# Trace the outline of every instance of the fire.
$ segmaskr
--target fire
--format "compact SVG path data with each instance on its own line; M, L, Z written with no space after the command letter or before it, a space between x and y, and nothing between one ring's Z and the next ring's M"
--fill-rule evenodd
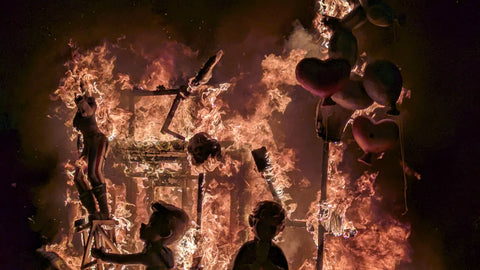
M309 203L297 201L290 193L294 182L290 173L298 171L297 150L287 147L283 141L276 139L270 121L274 114L284 114L291 101L288 91L296 86L295 66L308 53L300 49L291 50L285 56L267 55L262 62L263 80L255 86L258 90L255 109L249 116L241 116L232 112L227 96L236 83L235 79L215 85L206 85L196 88L191 96L181 102L170 128L188 139L198 132L207 132L222 144L222 160L210 160L198 167L192 165L186 152L186 143L160 131L173 100L171 96L132 97L131 92L134 87L151 90L162 85L167 89L178 87L178 81L185 81L196 72L192 64L197 54L185 46L172 41L163 44L163 54L154 57L138 47L106 43L91 50L82 51L71 41L72 59L64 65L68 70L51 96L52 100L61 100L52 109L52 115L65 122L71 142L79 135L71 126L75 111L74 96L81 93L80 82L97 98L98 107L96 115L100 130L109 138L111 150L109 158L114 163L105 170L112 216L118 222L115 230L118 249L124 253L140 252L144 246L138 235L140 223L147 221L150 213L149 206L153 201L161 199L185 208L192 222L191 227L174 248L178 269L189 269L198 257L205 269L230 269L235 253L244 242L252 237L246 221L248 215L257 201L274 199L268 188L266 179L270 179L290 218L295 215L298 204ZM342 169L343 154L346 150L346 143L330 144L328 191L328 201L319 208L318 199L313 201L305 218L306 225L304 229L313 235L313 240L306 244L313 251L319 221L330 233L325 244L324 269L393 269L402 261L409 261L409 225L401 222L376 206L382 199L373 187L378 172L366 172L356 180ZM73 222L84 215L73 184L74 161L65 161L65 173L69 186L65 203L73 208L69 227L59 233L61 240L47 246L47 251L55 251L74 269L80 268L82 248L74 239ZM319 1L320 11L315 23L324 47L328 44L328 32L321 24L321 17L325 15L341 17L351 10L352 6L343 0ZM118 71L116 54L125 50L148 63L142 75L135 80L132 75ZM256 171L250 152L262 146L268 149L271 166L263 175ZM196 175L206 173L205 191L201 224L196 224L197 184ZM314 253L294 259L299 269L315 269ZM288 246L287 239L294 239L296 230L287 230L277 238L279 246ZM381 105L375 104L358 114L373 114ZM188 65L175 61L176 57L187 57ZM297 179L306 185L319 179ZM361 73L363 65L358 65L354 71ZM78 153L71 153L71 160L78 158Z
M268 56L277 62L276 67L264 67L266 73L271 73L288 65L290 76L282 81L266 80L268 86L256 112L248 119L230 114L228 105L221 97L233 84L224 82L216 87L210 86L199 87L192 97L181 104L170 128L187 137L201 131L211 134L222 142L229 142L223 150L224 154L220 162L210 161L200 167L188 166L185 150L185 145L170 136L158 132L172 101L170 97L139 97L134 102L134 111L129 111L124 104L133 86L128 74L114 74L116 59L114 55L115 46L105 44L90 51L81 52L71 43L73 59L66 64L69 69L51 99L63 101L63 105L54 108L55 116L65 121L65 126L70 127L75 109L73 102L75 94L80 94L79 83L88 84L87 89L98 99L97 119L100 129L110 138L111 152L109 158L114 159L114 168L122 167L126 177L133 176L129 180L132 184L107 181L113 217L117 222L116 234L117 245L122 252L138 252L142 249L137 232L140 223L148 218L148 205L155 200L162 199L181 206L181 199L166 188L156 186L157 179L165 176L176 177L207 172L207 188L203 204L202 231L190 230L176 248L179 264L188 269L194 254L200 255L206 269L226 268L237 250L248 234L246 227L241 221L251 209L244 209L236 214L230 213L243 206L234 204L238 197L233 198L235 183L225 182L225 177L230 177L240 171L253 169L248 153L255 147L267 146L274 157L275 188L283 194L282 198L290 198L285 189L292 185L285 173L294 169L295 154L293 150L277 144L273 139L273 132L268 122L270 116L276 111L283 113L290 100L278 86L282 83L295 84L293 69L301 54L297 53L287 58ZM168 79L169 73L160 60L155 60L146 70L151 76L144 75L141 85L148 90L161 83L166 87L173 87ZM248 192L258 193L254 200L271 199L263 186L266 182L258 175L251 172L246 183ZM66 262L72 267L79 267L80 249L73 252L65 241L48 246L64 257L77 258ZM68 162L66 168L70 186L66 203L81 206L74 196L73 177L74 165ZM160 162L152 160L157 154L174 151L179 159L174 162ZM127 186L133 185L136 190L135 201L126 199ZM186 210L190 209L190 217L194 221L196 204L192 203ZM69 137L73 142L78 133L71 128ZM193 241L192 236L201 232L201 241ZM194 202L196 189L192 188L189 196ZM71 222L81 217L80 210ZM235 237L242 230L244 237ZM188 187L181 192L189 192ZM231 241L232 235L237 241ZM295 207L290 207L292 213Z
M330 39L331 33L325 25L323 25L322 21L325 16L341 18L350 12L353 8L353 4L348 1L344 0L321 0L317 1L318 8L317 15L313 22L314 27L317 31L317 42L326 48L328 48L328 42Z

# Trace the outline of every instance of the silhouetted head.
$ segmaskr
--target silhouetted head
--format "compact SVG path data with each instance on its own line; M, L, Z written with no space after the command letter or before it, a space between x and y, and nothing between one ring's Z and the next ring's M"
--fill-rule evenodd
M285 225L286 212L279 203L271 201L260 201L256 206L252 213L249 217L249 224L253 229L256 238L262 241L270 241L278 234L284 229Z
M221 147L219 143L214 139L209 137L208 133L201 132L194 135L189 141L188 148L188 152L192 155L194 164L201 164L207 160L209 156L216 158L221 155Z
M322 20L323 24L327 27L334 31L339 28L342 27L341 21L337 18L328 16L324 16L324 17Z
M165 244L169 244L177 240L185 233L188 224L189 218L185 211L171 204L169 204L163 201L159 201L152 204L153 212L147 225L142 223L140 230L140 238L147 242L156 242L161 241Z
M77 95L75 98L75 102L77 106L78 112L80 113L82 117L89 117L93 115L94 115L97 106L96 105L95 98L93 97L89 97L85 95Z

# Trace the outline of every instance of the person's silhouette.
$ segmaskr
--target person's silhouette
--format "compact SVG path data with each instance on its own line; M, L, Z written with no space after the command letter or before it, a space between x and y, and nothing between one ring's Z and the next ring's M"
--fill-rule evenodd
M272 242L273 238L284 229L286 215L285 211L280 204L272 201L262 201L257 204L253 212L249 217L249 224L252 228L255 235L254 240L246 242L240 249L237 254L234 263L233 270L288 270L288 263L285 256L280 248Z

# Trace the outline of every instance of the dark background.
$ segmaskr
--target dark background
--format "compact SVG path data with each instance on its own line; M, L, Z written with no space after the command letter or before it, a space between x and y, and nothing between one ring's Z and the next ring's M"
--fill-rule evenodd
M247 34L252 28L257 35L273 36L270 41L247 52L250 56L248 61L259 61L266 53L278 53L284 40L292 29L292 21L298 18L305 27L309 27L314 15L314 3L307 1L240 0L166 1L35 1L19 0L3 4L1 12L0 85L0 191L0 237L1 241L0 264L2 269L41 269L41 262L33 251L47 240L31 229L28 220L42 204L36 193L54 175L59 159L56 140L62 140L48 129L53 124L46 116L50 102L48 96L56 87L65 70L62 65L69 57L68 40L73 38L84 48L100 45L103 40L113 40L122 34L133 35L140 31L161 33L209 55L219 47L238 44L240 50ZM412 224L411 244L413 248L412 263L404 269L477 269L480 264L480 195L479 136L480 96L477 84L480 49L479 4L474 1L447 0L433 1L388 1L398 12L406 15L407 21L397 42L392 42L391 37L386 30L368 26L358 35L361 47L371 56L389 58L403 68L404 85L412 91L412 100L399 109L406 114L405 139L405 153L408 164L422 175L422 181L409 181L408 199L410 210L405 218Z

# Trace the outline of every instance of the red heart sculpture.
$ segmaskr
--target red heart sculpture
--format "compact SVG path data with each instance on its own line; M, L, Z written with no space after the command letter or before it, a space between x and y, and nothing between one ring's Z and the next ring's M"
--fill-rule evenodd
M392 147L398 139L399 135L399 129L397 124L392 119L385 119L377 122L365 116L359 116L353 121L352 130L355 141L365 153L359 160L367 165L371 165L371 153L381 153Z
M329 97L334 93L340 90L342 85L348 77L350 73L350 66L347 60L341 59L329 59L325 61L315 58L304 58L296 65L296 77L298 82L308 91L315 95L321 96L323 98Z

